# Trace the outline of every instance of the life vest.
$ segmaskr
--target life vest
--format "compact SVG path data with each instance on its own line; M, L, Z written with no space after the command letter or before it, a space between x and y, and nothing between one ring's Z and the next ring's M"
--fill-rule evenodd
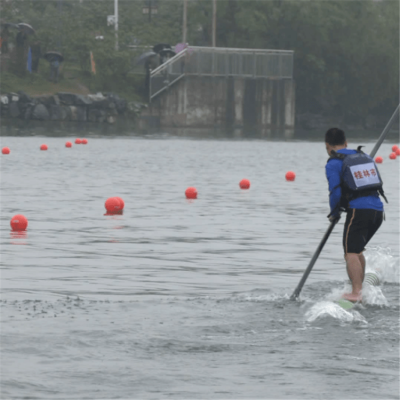
M328 163L332 159L341 159L343 163L341 174L341 181L340 185L342 189L342 195L340 203L340 207L347 210L350 201L356 198L380 194L385 200L388 203L383 190L383 182L381 178L377 167L372 157L365 153L360 148L364 146L358 146L357 153L349 154L344 154L331 151L332 156L328 159ZM338 184L333 190L337 188Z

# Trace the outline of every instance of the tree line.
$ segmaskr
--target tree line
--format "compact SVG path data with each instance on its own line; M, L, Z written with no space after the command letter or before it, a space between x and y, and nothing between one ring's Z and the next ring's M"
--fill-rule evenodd
M329 112L344 116L363 118L372 113L390 113L397 105L399 97L399 2L395 0L327 1L311 0L307 1L275 0L269 1L237 0L217 0L217 25L216 42L218 47L294 50L294 77L296 84L296 110L301 113ZM89 53L94 52L96 63L97 79L123 79L131 72L136 57L144 49L136 46L152 46L160 42L174 45L182 41L182 26L183 0L119 0L118 51L114 27L107 24L107 15L114 15L114 0L82 0L2 0L0 14L3 22L26 22L34 27L43 49L61 51L66 60L75 60L83 71L90 73ZM212 0L188 0L187 17L187 40L190 45L211 46L212 12Z

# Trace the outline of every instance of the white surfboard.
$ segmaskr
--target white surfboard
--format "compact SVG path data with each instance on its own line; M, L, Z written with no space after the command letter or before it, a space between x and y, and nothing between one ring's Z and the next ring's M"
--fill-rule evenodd
M365 276L364 280L363 285L367 284L373 286L378 286L380 283L380 279L377 273L375 272L368 272ZM344 299L340 299L334 302L343 308L343 309L348 310L352 309L357 303Z

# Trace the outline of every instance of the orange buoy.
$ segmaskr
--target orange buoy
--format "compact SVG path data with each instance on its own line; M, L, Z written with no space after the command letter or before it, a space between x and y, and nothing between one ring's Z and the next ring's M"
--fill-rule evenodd
M185 194L187 199L197 199L197 195L198 193L196 188L194 187L190 187L186 189Z
M10 154L10 149L8 147L4 147L3 149L2 147L2 154Z
M296 174L292 171L288 171L285 176L286 180L289 181L294 181L296 176Z
M10 225L13 231L22 231L26 230L28 224L28 220L27 219L24 215L20 214L16 214L18 215L13 216L10 222Z
M392 152L396 152L396 151L399 147L397 145L393 145L392 148Z
M46 144L42 144L40 147L40 150L44 150L42 151L48 150L48 146Z
M88 142L89 141L85 138L84 137L81 141L81 144L87 144Z
M399 148L397 149L396 149L395 153L398 157L400 154L400 148Z
M115 197L110 197L112 198L108 198L105 203L105 207L108 213L121 213L122 209L121 207L121 203L119 199Z
M242 179L239 184L240 188L243 189L249 189L250 187L250 181L247 179Z
M124 208L124 206L125 204L123 199L117 196L118 197L114 197L119 200L120 204L120 207L122 211Z
M65 147L70 148L72 147L72 143L68 141L65 143Z
M382 163L383 162L383 158L379 156L378 155L375 159L375 162L378 163Z
M75 141L75 144L81 144L82 142L83 141L79 138L78 137Z
M392 152L389 156L389 158L394 160L394 159L398 158L397 157L396 153Z

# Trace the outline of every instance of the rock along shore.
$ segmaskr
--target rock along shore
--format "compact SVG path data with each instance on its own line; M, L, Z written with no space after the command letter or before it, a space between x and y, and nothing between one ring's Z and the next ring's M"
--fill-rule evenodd
M14 93L10 93L0 96L0 110L1 116L14 119L46 121L75 121L108 123L113 124L117 119L119 115L127 114L134 118L140 115L141 110L145 105L133 102L129 103L124 99L115 94L109 93L105 94L101 93L85 95L64 92L60 92L54 95L32 97L21 91Z

